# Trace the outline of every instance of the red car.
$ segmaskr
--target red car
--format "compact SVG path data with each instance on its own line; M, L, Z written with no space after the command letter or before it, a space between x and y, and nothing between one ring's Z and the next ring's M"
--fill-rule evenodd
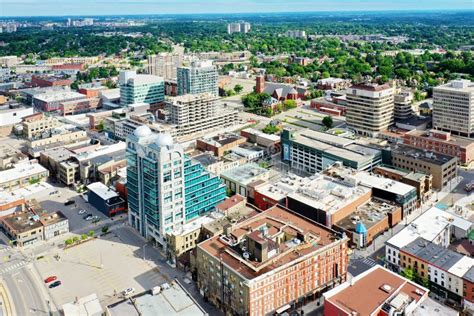
M46 283L49 283L58 279L57 278L56 276L51 276L47 278L43 281Z

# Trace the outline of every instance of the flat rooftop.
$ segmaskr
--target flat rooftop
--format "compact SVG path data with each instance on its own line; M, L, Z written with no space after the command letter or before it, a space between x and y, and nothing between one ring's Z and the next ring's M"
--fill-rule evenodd
M238 135L232 134L220 134L218 135L210 138L206 138L200 139L202 141L206 143L219 148L226 145L230 144L239 140L244 139L244 137Z
M407 133L407 137L409 135L422 138L424 139L447 144L456 145L461 147L474 146L474 142L470 139L451 134L449 137L449 140L444 140L437 137L434 137L431 131L415 130L417 129L410 131ZM438 133L444 133L441 131L433 130L433 132Z
M427 316L425 315L434 316L458 316L459 312L445 305L439 303L433 299L429 298L427 298L427 299L423 301L417 309L415 309L412 315L415 316Z
M3 217L2 219L6 225L8 225L11 229L17 233L23 233L35 229L37 229L43 226L40 220L39 216L31 212L17 212L10 215Z
M117 192L116 192L100 182L96 182L88 185L87 188L88 190L93 192L96 194L105 201L114 198L118 196Z
M86 99L88 98L84 95L77 92L71 91L48 91L48 92L41 94L37 95L36 94L34 98L41 101L46 102L52 102L65 100L76 99Z
M384 201L373 197L370 201L360 206L351 214L334 224L335 225L346 230L356 232L356 227L360 222L367 229L372 227L388 216L388 214L392 213L401 207L397 205L388 201Z
M19 179L31 177L43 173L48 173L48 170L42 166L38 163L27 161L29 162L24 162L14 165L14 167L0 172L0 183L7 183Z
M221 173L221 177L237 182L241 184L246 185L254 181L256 178L265 174L270 174L270 170L261 167L256 164L249 163L243 165Z
M310 181L303 184L293 193L289 194L288 197L317 209L323 210L332 215L345 206L348 205L371 191L369 187L357 185L357 183L344 182L321 174L310 176Z
M377 265L367 271L357 276L352 278L350 282L346 282L323 294L326 302L327 301L350 314L363 315L369 315L382 308L383 304L388 304L392 307L397 308L402 308L413 301L419 302L424 300L428 290L378 265ZM405 304L400 304L401 300Z
M428 241L433 241L448 225L452 225L468 231L473 224L469 221L465 219L449 213L436 207L432 207L418 217L411 223L387 241L386 244L394 247L400 249L414 241L415 241L419 236Z
M294 132L292 141L334 156L357 162L363 164L373 159L373 155L380 152L379 151L366 147L366 151L362 150L363 145L359 145L351 149L350 145L356 145L354 140L326 133L319 132L308 129L304 130ZM374 154L369 154L372 150Z
M280 206L275 206L248 219L236 225L228 235L215 236L199 244L198 251L202 250L212 257L219 258L229 267L244 277L249 280L278 269L302 257L315 252L335 242L338 238L335 232ZM240 246L241 241L249 238L269 241L273 254L261 262L251 259L244 259L245 253ZM275 237L283 232L291 239L286 242L278 242ZM303 234L306 238L302 241L296 237ZM261 231L267 230L265 236Z
M267 183L257 188L256 187L256 191L276 201L280 201L290 194L294 192L303 185L307 183L311 179L291 174L285 176L278 179L272 179Z
M162 289L160 293L153 296L150 291L133 297L133 299L127 299L118 303L106 307L111 316L157 315L178 316L206 316L207 314L203 308L196 302L182 286L175 281L172 281L166 289L161 285Z
M452 81L447 83L443 85L438 86L434 88L434 91L440 90L441 91L446 91L451 92L455 91L457 92L474 93L474 83L469 80L454 80Z
M425 150L417 148L401 145L396 145L392 147L392 152L401 155L415 159L424 161L432 164L439 165L443 165L450 161L454 161L458 158L442 154L430 152L426 152Z
M346 179L353 179L357 183L363 186L371 188L375 188L383 190L395 194L404 196L411 192L416 190L415 187L396 181L377 175L364 171L358 171L345 167L333 166L325 171L324 173L332 177Z
M198 155L190 157L192 160L196 160L197 161L205 167L212 165L218 162L219 161L214 155L206 153L203 153Z

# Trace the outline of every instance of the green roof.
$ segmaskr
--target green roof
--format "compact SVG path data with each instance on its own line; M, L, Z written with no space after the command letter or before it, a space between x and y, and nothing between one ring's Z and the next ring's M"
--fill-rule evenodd
M468 235L469 240L474 240L474 230L471 230Z

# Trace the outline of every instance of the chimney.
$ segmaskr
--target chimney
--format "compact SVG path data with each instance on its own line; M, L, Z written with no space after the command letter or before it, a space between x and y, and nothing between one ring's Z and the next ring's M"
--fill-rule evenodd
M262 93L264 91L265 85L265 80L264 76L257 76L256 79L256 93Z

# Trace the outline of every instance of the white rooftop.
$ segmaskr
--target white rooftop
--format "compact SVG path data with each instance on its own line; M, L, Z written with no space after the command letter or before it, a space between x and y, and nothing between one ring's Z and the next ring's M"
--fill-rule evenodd
M357 183L343 182L327 176L319 174L310 177L310 181L300 186L297 191L287 196L306 204L314 208L323 210L331 214L335 213L343 207L353 202L365 194L371 191L369 187L357 185Z
M389 192L404 196L415 189L415 187L408 185L398 181L391 180L391 179L368 173L370 172L360 171L362 172L357 172L353 175L359 183L368 187L382 189Z
M198 217L198 218L192 221L187 223L179 228L178 228L171 232L171 235L178 236L185 235L202 227L202 226L212 222L216 220L217 219L224 217L224 214L220 212L214 212L204 216Z
M84 161L100 156L109 154L120 151L125 151L126 149L126 143L124 142L119 142L114 144L106 146L102 146L93 150L94 151L84 152L76 155L76 158L80 161Z
M93 192L96 194L105 201L115 197L118 196L117 192L107 187L107 186L100 182L97 182L90 184L87 186L88 190Z
M100 316L104 312L102 308L99 300L96 294L92 294L85 297L79 298L77 302L73 302L62 305L63 312L65 316Z
M280 141L280 136L276 135L268 134L262 132L262 131L252 128L247 128L242 131L250 134L254 134L258 136L259 137L263 138L276 142Z
M130 83L133 85L151 84L156 83L161 83L164 81L162 77L151 75L138 74L128 79L128 83Z
M446 84L435 87L435 90L443 90L452 91L469 92L474 93L474 83L469 80L453 80L453 81L446 83Z
M86 99L86 96L77 92L71 91L48 91L48 92L34 96L34 98L45 102L50 102L66 100L75 99L80 99L78 98Z
M472 223L462 218L451 214L436 207L432 207L413 221L413 222L391 238L386 242L387 244L400 249L412 242L419 237L421 237L429 241L433 241L446 227L448 225L452 225L458 228L460 224L462 227L471 226Z
M310 180L309 178L301 177L293 174L289 174L288 176L280 178L278 181L273 181L273 179L267 183L257 188L256 191L276 201L280 201L290 194L294 192L303 185L309 182Z
M463 256L460 260L453 265L448 271L448 272L461 278L468 272L470 268L474 266L474 259L470 257L466 256Z
M15 165L13 168L2 171L0 171L0 183L7 183L19 179L23 178L27 178L41 173L47 172L49 171L39 164L40 163L30 161L26 161Z

